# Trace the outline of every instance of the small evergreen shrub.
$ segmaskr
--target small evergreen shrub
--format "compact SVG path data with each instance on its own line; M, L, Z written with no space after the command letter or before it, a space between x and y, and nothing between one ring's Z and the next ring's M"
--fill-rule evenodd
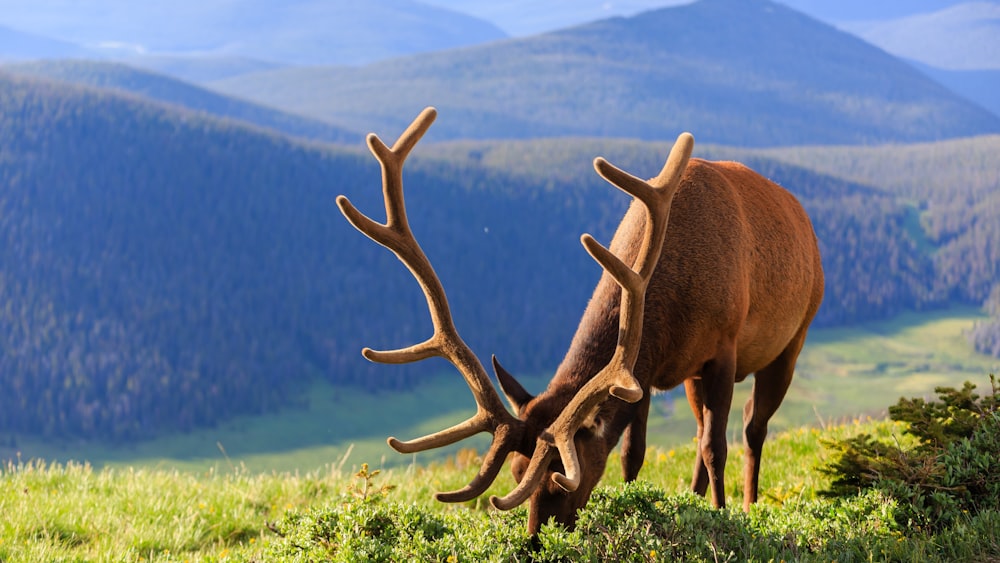
M940 399L936 401L901 398L897 404L889 409L890 419L907 423L905 432L915 445L907 447L898 443L888 443L863 434L844 440L823 442L835 453L834 459L819 470L832 477L831 485L823 494L836 497L855 495L864 489L875 489L898 501L900 523L914 529L939 531L984 512L1000 510L1000 393L995 376L990 375L991 393L983 398L974 393L975 386L967 381L962 389L936 388Z

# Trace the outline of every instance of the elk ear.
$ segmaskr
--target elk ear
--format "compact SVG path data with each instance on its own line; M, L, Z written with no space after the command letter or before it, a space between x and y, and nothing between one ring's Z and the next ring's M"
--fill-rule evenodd
M527 392L517 380L501 366L495 355L492 358L493 367L501 388L515 412L519 414L523 407L535 397Z

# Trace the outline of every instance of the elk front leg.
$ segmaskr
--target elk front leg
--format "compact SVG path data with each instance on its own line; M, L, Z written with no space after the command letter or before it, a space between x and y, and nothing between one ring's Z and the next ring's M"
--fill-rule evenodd
M621 463L625 482L632 482L637 478L643 464L646 450L646 438L647 422L650 405L650 391L646 389L643 398L635 404L634 413L631 423L627 426L624 434L621 453Z
M735 380L735 353L730 353L706 363L702 371L702 387L704 404L702 410L702 425L698 445L702 461L707 472L712 503L717 508L723 508L725 504L724 475L727 455L726 429L731 405Z

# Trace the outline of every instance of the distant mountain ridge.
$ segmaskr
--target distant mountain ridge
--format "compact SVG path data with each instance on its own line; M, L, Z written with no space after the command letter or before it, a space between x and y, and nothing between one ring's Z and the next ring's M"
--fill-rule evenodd
M927 13L920 13L887 20L844 22L839 26L899 57L916 60L934 67L949 70L1000 70L1000 2L994 0L965 2Z
M203 111L215 116L233 119L282 132L289 135L329 142L357 144L364 134L347 130L316 120L284 112L226 96L162 75L130 67L119 63L79 60L55 60L0 65L0 70L23 75L40 77L99 88L118 90L138 95L148 99L177 105L196 111Z
M1000 116L1000 73L1000 69L994 70L946 70L918 63L912 63L919 70L956 93L965 97L977 103L994 114Z
M109 56L164 55L187 55L241 57L285 64L357 64L405 54L457 47L505 37L505 33L491 23L460 13L411 0L291 0L283 2L264 0L177 0L159 3L101 0L70 2L0 0L3 22L10 27L80 45Z
M24 32L0 25L0 62L12 60L43 58L63 58L87 55L87 50L80 46L72 43L35 34Z
M1000 118L959 97L902 62L852 36L781 5L764 0L703 0L692 4L647 12L631 18L614 18L538 36L379 62L357 68L293 68L251 74L211 83L218 90L354 129L391 130L402 127L423 105L434 105L453 118L430 132L434 139L481 138L517 138L577 135L668 139L687 129L706 142L751 146L922 141L1000 132Z

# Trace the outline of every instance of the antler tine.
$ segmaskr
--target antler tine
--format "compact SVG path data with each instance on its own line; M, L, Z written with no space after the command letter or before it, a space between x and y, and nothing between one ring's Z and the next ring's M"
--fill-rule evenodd
M491 496L489 501L493 507L499 510L510 510L518 506L528 499L543 479L545 471L558 454L558 450L551 436L544 433L537 441L536 448L521 480L515 488L503 497Z
M685 133L679 136L660 174L648 182L635 177L612 165L602 158L595 159L595 169L605 179L642 202L647 213L644 234L635 264L630 267L589 235L583 235L580 240L592 256L622 288L618 345L608 365L582 387L540 439L526 473L517 489L502 499L490 499L496 507L518 505L540 484L544 471L557 450L564 467L564 473L553 473L552 480L566 491L575 491L582 478L574 439L576 432L610 394L626 402L635 402L642 398L644 392L633 374L641 341L646 288L658 261L666 232L671 204L693 149L693 136Z
M457 502L471 499L485 491L495 478L521 431L521 423L506 410L480 361L460 337L454 323L443 287L431 264L410 229L406 214L402 180L402 168L408 154L428 129L436 117L436 110L430 107L421 112L390 149L374 133L367 136L369 148L382 167L383 191L387 219L385 224L378 223L361 213L343 196L338 196L337 204L348 221L358 230L374 241L392 251L410 271L421 287L428 305L434 331L431 337L422 342L402 349L381 351L364 348L362 354L371 361L396 364L413 362L436 356L444 358L454 365L466 381L477 403L477 411L472 417L450 428L410 441L401 441L391 436L386 442L400 453L413 453L451 444L480 432L493 432L494 438L479 474L462 490L437 494L442 501Z

